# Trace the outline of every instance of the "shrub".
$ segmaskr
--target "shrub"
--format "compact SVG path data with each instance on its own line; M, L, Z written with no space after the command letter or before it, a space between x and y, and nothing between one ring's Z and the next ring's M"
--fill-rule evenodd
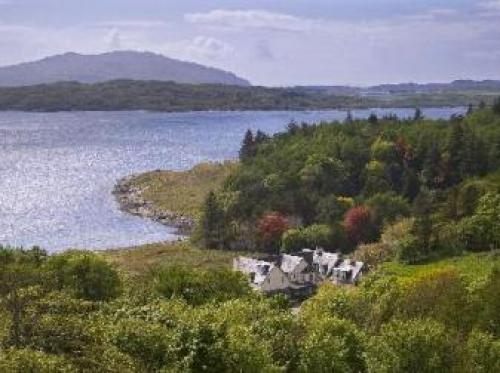
M212 301L220 302L235 298L238 298L249 294L250 290L248 282L241 273L236 272L226 269L220 269L208 271L177 265L168 265L158 268L153 271L153 287L156 292L166 298L180 298L193 305L198 305Z
M464 371L479 373L500 372L500 341L489 334L474 330L469 336L467 341L464 365Z
M61 356L50 355L39 351L27 349L12 349L4 352L0 352L0 371L4 372L15 373L37 372L38 373L59 373L74 372L75 368Z
M364 348L361 334L351 322L335 318L327 317L328 318L318 319L314 325L311 325L301 345L301 358L300 371L305 372L351 372L356 373L366 371L366 364L364 358Z
M443 324L427 319L416 319L407 321L394 320L382 326L380 335L372 337L369 341L368 354L368 362L369 370L373 372L446 372L452 371L458 360L455 343L450 334Z
M69 290L75 297L82 299L94 301L108 301L118 296L121 288L121 282L117 273L108 262L96 254L87 252L67 252L50 258L47 263L47 268L53 275L55 279L57 288Z

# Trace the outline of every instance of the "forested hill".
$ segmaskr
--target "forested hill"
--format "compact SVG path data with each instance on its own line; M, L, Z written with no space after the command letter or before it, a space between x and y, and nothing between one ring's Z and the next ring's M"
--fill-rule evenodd
M210 194L205 203L199 239L208 247L250 248L266 252L293 251L305 247L322 246L330 250L353 251L361 259L368 262L374 257L378 261L389 258L414 263L465 251L481 251L500 247L500 97L493 107L469 112L466 116L437 121L427 120L416 111L415 118L402 120L395 117L377 118L374 114L367 120L347 119L345 123L324 123L316 125L290 124L286 132L269 137L263 133L246 133L240 153L241 165L218 192Z
M292 110L381 107L464 106L471 104L477 105L481 102L491 103L494 97L490 92L450 92L440 93L392 95L388 97L367 97L347 92L339 94L301 87L289 88L272 88L252 86L248 87L218 84L180 84L172 82L156 81L116 80L102 83L86 84L75 82L66 82L18 87L0 87L0 110L39 111L72 111L83 110L87 111L138 110L163 111L237 110Z
M305 93L298 89L267 88L263 87L248 87L208 84L194 85L169 82L149 81L118 80L103 83L85 84L74 82L65 82L52 84L21 87L0 88L0 110L44 111L95 110L140 110L163 111L232 110L266 110L281 109L285 110L302 109L324 109L344 107L374 105L376 101L357 97L332 96L315 93Z

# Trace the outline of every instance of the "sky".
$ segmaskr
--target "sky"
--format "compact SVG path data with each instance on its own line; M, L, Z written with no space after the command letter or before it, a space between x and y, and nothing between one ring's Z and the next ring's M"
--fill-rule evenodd
M119 50L150 51L231 71L257 85L276 86L305 85L369 85L383 83L416 82L444 82L456 79L500 79L500 0L220 0L0 0L0 66L15 64L69 51L90 54Z

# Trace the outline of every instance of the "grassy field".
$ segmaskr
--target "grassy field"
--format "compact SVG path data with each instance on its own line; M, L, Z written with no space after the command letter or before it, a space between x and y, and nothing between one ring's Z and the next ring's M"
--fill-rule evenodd
M378 271L382 271L383 274L394 275L402 277L412 277L424 274L430 270L435 269L449 267L456 268L461 275L465 279L467 283L471 284L483 281L489 274L495 264L500 266L500 251L493 251L495 252L470 253L459 256L444 259L426 264L414 265L409 265L393 262L384 263Z
M181 242L161 243L157 243L134 247L121 249L102 251L102 255L113 264L121 271L129 274L136 275L147 273L149 269L162 264L174 264L185 265L196 268L210 269L215 268L232 267L232 259L240 254L236 252L216 250L204 250L195 248L187 241L179 241Z
M203 163L196 166L192 169L188 171L154 171L141 174L131 180L130 183L142 191L141 195L146 201L150 201L158 208L165 211L169 211L196 218L199 216L200 207L205 197L210 190L214 190L220 187L226 178L237 165L235 162L227 162L223 163Z

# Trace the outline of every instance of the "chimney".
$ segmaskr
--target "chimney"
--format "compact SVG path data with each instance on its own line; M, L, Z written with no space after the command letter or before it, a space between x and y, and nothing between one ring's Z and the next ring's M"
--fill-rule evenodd
M310 249L303 249L301 253L301 255L308 264L311 265L313 264L313 258L314 252Z

